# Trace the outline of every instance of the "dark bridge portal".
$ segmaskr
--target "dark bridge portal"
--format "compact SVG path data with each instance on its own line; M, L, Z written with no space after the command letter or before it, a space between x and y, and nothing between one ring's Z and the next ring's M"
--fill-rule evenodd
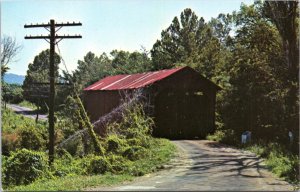
M213 131L214 126L209 117L209 112L208 105L209 101L206 95L205 95L200 91L195 90L191 91L182 90L175 92L169 91L164 91L157 95L155 99L155 115L156 128L153 134L157 136L175 139L191 139L196 137L203 138L206 136L207 132Z

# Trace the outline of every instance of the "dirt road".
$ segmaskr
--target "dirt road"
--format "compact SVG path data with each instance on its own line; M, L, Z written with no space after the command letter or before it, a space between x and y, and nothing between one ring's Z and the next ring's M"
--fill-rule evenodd
M25 115L23 116L28 117L34 119L36 118L36 112L33 110L29 108L20 106L19 105L11 104L7 104L7 107L11 109L17 113L20 114ZM47 115L43 114L39 114L39 120L47 120Z
M204 140L183 140L174 142L178 147L180 152L179 156L172 161L166 170L151 174L141 177L130 183L108 188L103 188L87 189L92 190L133 191L150 190L154 191L173 190L187 191L194 190L201 191L218 190L243 191L247 190L266 191L290 191L294 189L288 183L278 179L265 168L261 159L257 158L253 153L246 152L222 145L215 142Z

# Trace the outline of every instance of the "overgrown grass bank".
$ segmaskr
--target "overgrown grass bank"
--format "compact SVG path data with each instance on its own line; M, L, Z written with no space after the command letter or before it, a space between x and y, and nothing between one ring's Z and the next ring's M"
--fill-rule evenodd
M81 159L75 159L68 163L69 167L62 168L67 164L59 162L56 171L60 171L60 174L67 175L61 177L57 176L53 176L54 171L52 174L52 178L43 178L32 183L28 185L24 185L7 188L7 190L18 191L37 191L35 190L43 191L56 190L54 191L63 190L82 190L86 188L89 188L101 186L108 186L118 184L127 181L133 180L136 176L140 176L159 170L161 166L168 162L173 156L175 152L176 148L171 142L165 139L153 139L152 146L149 151L149 155L136 161L128 162L127 167L125 171L121 173L112 173L112 170L103 174L91 175L81 175L85 168L84 167L85 162L89 160L85 158ZM79 168L81 173L76 173ZM116 163L115 166L119 166Z
M35 120L31 118L29 118L19 114L17 114L12 110L8 108L4 109L3 106L1 110L2 116L2 120L1 124L2 128L2 132L11 132L9 133L16 131L16 129L20 127L35 126L41 126L45 127L47 126L47 122L45 121L42 122L40 121L36 124Z
M249 150L249 151L253 152L258 156L265 159L266 166L275 174L280 177L292 184L299 185L299 155L293 154L288 148L290 147L274 142L253 141L245 145L242 145L232 130L227 130L223 131L219 130L212 135L207 136L207 139L219 142L226 144L232 145L241 149Z
M54 163L50 166L48 164L48 156L46 152L47 134L46 125L36 124L30 119L27 120L9 110L5 110L3 114L3 120L6 121L4 131L8 133L4 136L7 141L1 146L6 152L2 157L2 182L4 190L23 191L30 191L37 190L41 191L56 190L81 190L85 188L102 185L105 186L119 183L125 181L131 180L135 177L144 175L158 170L172 158L177 148L168 140L155 138L151 136L153 120L144 113L142 105L137 105L132 108L124 111L122 121L109 124L104 137L96 136L99 142L97 143L103 152L96 151L89 132L84 137L83 135L75 138L61 148L57 146L56 150ZM67 136L75 132L80 128L73 126L78 124L66 128L58 123L56 134L58 140L63 140ZM10 133L16 136L12 139L8 137ZM16 126L14 122L19 122Z
M245 149L255 153L256 154L260 157L264 158L265 160L266 165L270 168L273 173L289 182L293 184L299 184L299 156L293 154L288 151L283 147L276 143L272 143L266 144L258 143L260 144L254 144L247 146L244 147Z
M2 154L7 156L12 152L18 149L24 148L37 150L37 149L41 150L45 149L46 140L48 136L47 129L47 121L41 122L36 123L34 119L28 118L21 115L17 114L10 109L6 108L6 109L2 108L2 120L1 124L2 130Z
M110 173L108 173L103 175L84 176L80 175L81 176L75 175L77 176L68 176L60 178L57 178L49 180L43 180L37 181L29 185L25 186L20 186L9 189L9 190L16 191L60 191L58 190L67 191L78 191L87 188L99 186L108 186L120 183L131 180L135 177L128 175L123 174L121 175L114 175Z

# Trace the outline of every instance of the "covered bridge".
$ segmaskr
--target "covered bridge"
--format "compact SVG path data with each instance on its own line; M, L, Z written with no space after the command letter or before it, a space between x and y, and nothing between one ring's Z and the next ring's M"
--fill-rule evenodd
M190 67L181 67L179 68L136 74L109 76L100 80L84 89L84 103L92 122L97 120L102 116L110 112L121 104L122 98L122 93L139 89L146 90L146 95L149 99L150 103L154 108L152 114L155 124L153 131L153 136L177 139L182 138L203 138L209 133L215 132L215 108L216 92L221 89L215 84L201 75Z

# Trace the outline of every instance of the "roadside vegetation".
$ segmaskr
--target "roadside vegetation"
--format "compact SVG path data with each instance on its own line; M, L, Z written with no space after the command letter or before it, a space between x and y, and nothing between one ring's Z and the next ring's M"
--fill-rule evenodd
M3 82L1 87L2 95L2 101L5 103L12 103L17 104L23 101L23 90L21 85L15 84L8 84L2 81Z
M237 147L241 149L250 151L254 153L259 157L263 158L266 165L273 173L282 178L290 183L296 185L294 186L299 186L299 154L294 150L292 148L297 146L288 143L282 144L274 142L266 142L262 140L258 141L258 140L251 141L250 143L242 144L240 138L236 137L229 131L222 131L218 130L215 134L207 136L207 139L219 142Z
M29 108L33 110L36 110L37 108L37 106L33 103L30 102L26 100L24 100L21 102L17 104L20 105L20 106Z
M2 155L6 156L10 156L11 153L15 151L23 148L39 150L44 150L46 146L46 141L48 136L47 127L47 122L40 122L36 123L33 119L22 116L15 113L9 109L4 109L2 106Z
M2 98L5 103L17 104L21 106L29 108L35 110L37 109L37 106L35 104L24 99L22 85L16 84L10 84L3 82L1 89L2 93L3 91Z
M281 145L277 143L267 143L269 144L257 143L259 144L254 144L244 147L245 149L253 152L259 156L260 157L264 158L266 164L271 170L274 173L278 176L283 178L287 181L293 184L299 184L299 156L296 154L291 153L288 149Z
M154 145L138 160L128 160L128 159L118 155L110 155L106 158L110 160L108 161L96 156L89 156L85 158L80 158L76 157L65 161L63 157L55 160L55 169L50 172L51 176L50 178L46 176L40 178L31 184L12 187L8 188L11 190L18 191L51 190L67 190L65 191L74 190L80 190L100 186L108 186L121 183L125 181L131 181L137 176L139 176L159 170L164 163L168 162L174 152L175 148L168 140L160 139L153 139ZM102 162L107 163L107 167L103 167Z
M175 152L175 146L165 139L152 138L151 133L153 123L152 119L146 116L141 105L136 105L130 110L126 110L122 122L110 124L106 137L98 137L100 144L104 150L103 156L94 151L93 145L88 145L90 139L86 141L82 138L76 139L70 144L62 148L57 148L55 160L52 166L48 166L48 157L46 151L47 132L46 128L47 124L35 124L34 120L15 114L10 109L3 109L2 121L6 123L3 126L3 143L2 147L3 151L2 160L2 181L4 189L11 190L81 190L88 187L103 185L104 186L130 180L137 176L141 176L159 169L172 158ZM57 124L58 129L57 132L58 137L64 138L62 128Z

